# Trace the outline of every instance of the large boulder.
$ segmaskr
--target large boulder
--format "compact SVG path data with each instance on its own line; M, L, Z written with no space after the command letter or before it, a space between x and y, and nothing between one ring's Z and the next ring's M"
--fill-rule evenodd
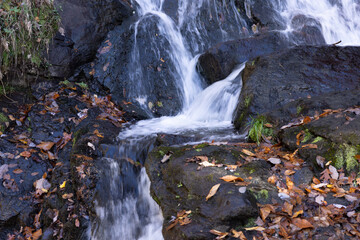
M260 57L251 62L247 63L242 75L243 79L243 85L237 108L235 113L234 124L237 129L243 129L252 118L272 111L298 99L312 98L323 94L332 93L354 89L359 87L360 81L360 61L358 60L360 56L360 48L356 47L337 47L333 46L313 47L308 46L306 47L297 47L267 56Z
M164 225L163 234L165 239L210 239L214 237L208 232L212 229L221 229L225 231L247 225L257 217L258 211L256 203L272 203L272 201L280 201L277 195L277 189L266 181L270 175L271 164L262 160L246 163L241 152L241 148L227 145L221 146L210 146L206 143L195 146L173 147L161 146L155 149L149 154L145 164L151 183L151 193L154 199L161 207L164 218ZM191 211L191 224L182 226L178 225L168 231L169 221L181 210ZM226 175L233 175L241 177L250 182L245 193L239 193L239 187L232 183L228 183L219 179ZM198 156L202 156L218 164L224 164L223 167L208 167L198 170L199 164L188 160ZM220 183L221 184L217 192L213 197L206 201L206 197L213 186ZM241 163L245 163L234 172L225 169L226 164L233 165ZM172 151L172 156L168 162L161 163L163 155Z
M95 57L96 51L106 35L113 27L122 23L122 21L132 15L133 10L128 1L120 0L92 1L76 0L56 0L55 3L58 9L61 19L61 31L57 33L51 45L47 55L48 61L50 64L50 75L56 77L69 77L73 72L75 68L90 61Z

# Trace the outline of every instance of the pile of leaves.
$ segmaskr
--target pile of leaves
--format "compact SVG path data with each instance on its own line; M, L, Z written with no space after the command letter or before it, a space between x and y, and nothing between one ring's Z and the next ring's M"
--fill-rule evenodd
M11 68L20 68L21 73L38 68L42 62L41 55L42 50L49 45L50 40L55 32L57 31L60 19L58 14L54 7L53 0L37 0L33 1L27 0L2 0L0 3L0 80L2 80L4 74Z
M338 170L328 162L318 162L324 168L319 177L313 177L311 184L303 184L297 187L293 180L293 175L302 169L306 163L297 156L298 149L291 153L282 151L280 144L271 146L267 144L262 144L252 151L245 149L241 149L247 162L255 161L259 159L264 159L272 164L272 175L268 180L269 183L275 185L278 190L278 195L282 202L275 202L272 204L258 205L260 215L255 222L256 226L242 229L242 231L233 229L229 232L222 232L212 228L211 233L217 236L216 239L223 239L230 237L245 240L247 235L251 233L254 239L310 239L321 236L328 236L328 239L360 239L360 214L359 210L360 206L360 178L353 172L350 176L346 176L343 169ZM240 187L239 192L246 192L246 186L252 181L249 178L247 183L239 176L226 175L219 179L227 182L231 182ZM215 195L221 184L216 184L210 190L204 202ZM207 165L207 167L219 167L215 166ZM310 148L314 146L307 146Z

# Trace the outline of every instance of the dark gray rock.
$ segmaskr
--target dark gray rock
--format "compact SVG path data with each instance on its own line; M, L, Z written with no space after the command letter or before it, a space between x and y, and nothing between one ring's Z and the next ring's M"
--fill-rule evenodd
M263 114L273 111L300 98L305 103L300 105L306 109L310 101L313 107L321 103L312 98L325 94L355 89L359 87L360 79L360 61L358 61L360 54L360 48L356 47L337 47L333 46L313 47L306 47L305 46L291 49L272 55L261 57L252 62L247 63L245 68L242 73L243 79L243 85L235 115L234 123L236 128L240 129L245 127L251 118ZM291 113L277 112L283 117L295 116L298 110L292 106ZM356 104L357 101L351 102L342 101L340 96L345 96L347 93L339 94L336 98L342 103ZM331 96L320 100L324 105ZM347 97L348 101L356 97ZM280 121L281 117L276 117L276 121ZM305 100L310 97L313 99Z
M61 21L61 27L64 31L64 35L57 33L51 45L47 55L48 62L52 65L49 68L51 76L58 77L69 77L73 72L75 68L90 61L95 57L96 51L106 35L113 27L122 23L124 19L128 18L132 14L133 10L131 6L127 1L121 0L89 1L80 0L58 0L54 2L59 10Z
M161 146L153 150L149 155L145 163L146 168L151 182L151 193L153 197L161 207L164 218L164 228L163 233L165 239L209 239L213 237L209 232L212 229L223 229L227 231L236 226L245 226L248 221L257 217L258 212L256 203L272 203L273 199L278 200L276 188L267 182L270 172L271 165L266 162L261 160L248 163L237 169L236 172L229 172L223 167L209 167L198 170L199 165L196 163L186 163L186 160L195 156L208 156L209 160L217 163L230 164L234 164L238 161L245 162L241 157L240 149L230 146L210 146L207 144L201 144L196 146L172 147ZM183 226L176 226L170 230L165 230L169 225L168 221L180 210L192 210L191 224ZM245 193L239 193L239 187L232 183L228 183L219 179L226 175L237 175L251 182ZM213 197L206 201L206 197L213 186L219 183L221 184L217 192ZM162 154L172 150L173 154L169 161L164 164L160 162L162 158ZM251 180L246 179L251 176Z

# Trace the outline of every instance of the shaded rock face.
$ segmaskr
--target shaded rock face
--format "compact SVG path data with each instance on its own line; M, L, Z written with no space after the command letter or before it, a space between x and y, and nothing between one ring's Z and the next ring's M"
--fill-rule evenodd
M356 47L343 47L326 46L322 47L298 47L268 56L261 57L252 62L248 62L242 74L243 78L243 86L235 114L234 124L236 128L242 129L249 120L251 116L255 117L258 115L266 113L281 107L297 99L319 96L323 94L349 90L354 89L359 87L360 79L360 63L358 60L360 56L360 48Z
M51 76L56 77L69 77L73 72L75 68L93 59L100 44L109 30L118 25L132 14L132 8L127 1L119 0L93 1L73 0L58 0L54 2L59 10L61 21L61 26L64 31L64 35L57 33L50 47L47 58L52 67L49 68Z
M240 39L228 42L220 43L206 51L205 53L200 56L197 67L199 72L207 81L210 84L216 81L223 79L229 75L236 65L237 65L260 56L269 55L290 47L296 45L321 45L326 44L321 32L317 26L301 25L303 26L287 35L285 35L279 32L267 32L255 35L253 37Z
M259 160L246 164L235 172L230 172L223 167L211 167L198 170L198 163L187 163L186 160L195 156L208 156L210 161L214 160L217 163L230 164L234 164L241 159L239 149L229 146L211 146L201 144L197 146L173 147L168 147L162 146L155 149L150 153L145 164L151 183L151 193L163 211L164 221L164 227L163 234L165 239L210 239L214 237L208 232L212 229L225 229L222 231L227 231L234 227L243 226L258 216L258 212L256 203L271 203L278 200L276 188L268 183L267 180L270 175L270 170L271 166L267 162ZM170 230L166 230L169 224L169 220L181 210L192 210L191 220L191 224L183 226L176 226ZM246 178L251 176L251 183L247 188L246 193L239 193L239 187L232 183L227 183L219 178L228 175L235 175L233 174ZM206 201L206 197L213 186L219 183L221 184L217 192L213 197ZM168 151L172 151L174 153L168 162L161 164L162 154Z

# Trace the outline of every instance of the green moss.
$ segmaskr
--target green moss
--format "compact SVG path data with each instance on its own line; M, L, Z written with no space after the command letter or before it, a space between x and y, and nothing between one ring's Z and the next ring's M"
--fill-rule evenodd
M258 116L255 120L254 118L250 124L250 128L249 133L248 135L250 139L258 144L261 142L262 138L262 136L272 136L273 134L273 130L274 129L265 127L264 125L268 123L265 117L266 116Z
M0 96L5 95L6 93L6 95L14 92L15 91L15 87L7 85L6 85L4 89L4 87L0 85Z
M9 120L5 114L1 113L0 114L0 123L10 122L9 121Z
M303 108L303 107L299 105L298 107L297 105L297 115L298 115L302 112Z
M300 142L305 143L309 141L309 140L313 138L313 136L307 128L304 132L304 139Z
M77 85L83 89L86 90L88 90L88 85L87 84L83 82L80 82L75 84Z
M256 222L255 224L256 220L256 218L248 218L246 224L245 223L244 228L248 228L256 226Z
M346 169L348 172L355 171L353 170L358 171L359 169L359 164L355 157L355 156L358 152L357 148L355 146L351 146L347 145L345 147L344 156L346 165Z
M315 138L312 142L314 144L324 140L324 138L323 138L319 136Z
M270 197L269 196L268 190L264 189L262 189L259 191L256 190L252 188L249 189L250 191L257 200L262 199L262 200L266 200Z
M199 149L204 148L210 145L208 144L210 143L202 143L197 145L196 144L195 149Z
M246 108L248 108L249 107L252 100L252 97L249 96L245 97L244 102L245 109Z
M152 196L152 197L156 203L160 206L161 203L159 198L155 195Z

